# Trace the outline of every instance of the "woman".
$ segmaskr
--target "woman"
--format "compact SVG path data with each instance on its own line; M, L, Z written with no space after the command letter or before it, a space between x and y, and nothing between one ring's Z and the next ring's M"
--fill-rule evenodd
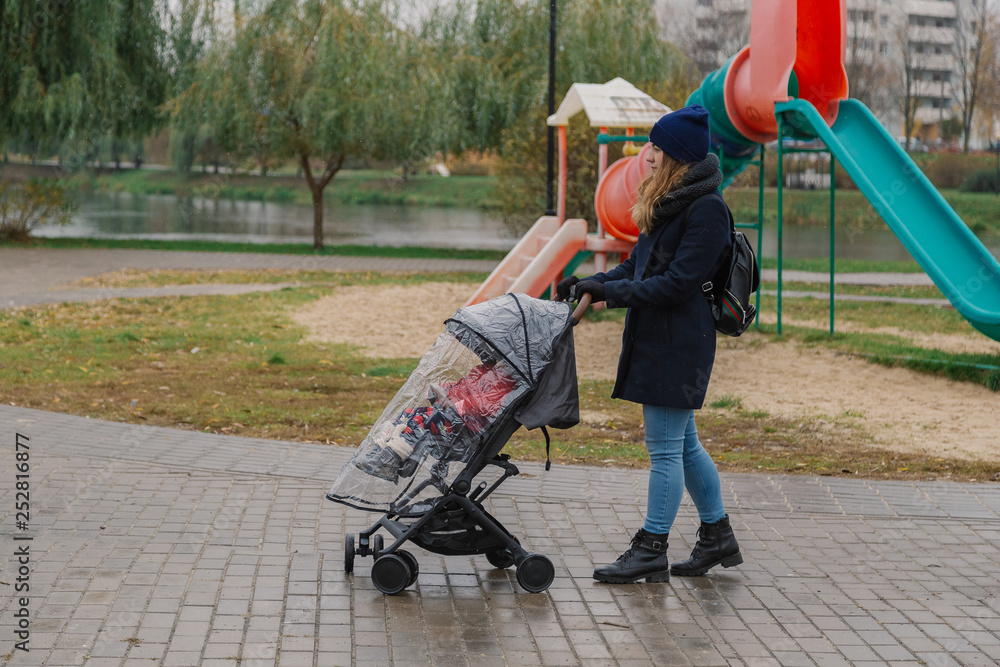
M716 340L714 323L701 286L713 276L731 242L729 212L717 190L722 178L717 157L709 152L708 111L694 104L661 117L649 134L651 149L647 157L652 173L641 182L632 215L641 234L629 258L615 269L583 279L570 277L557 284L557 298L564 299L590 293L594 302L604 301L609 308L628 307L621 354L613 396L642 404L646 443L651 463L645 523L632 540L631 546L616 562L596 569L593 577L601 582L669 581L669 575L697 576L720 564L727 568L743 562L723 505L718 470L698 439L693 411L702 407L714 360ZM666 554L667 540L686 486L702 520L697 543L689 559L670 565Z

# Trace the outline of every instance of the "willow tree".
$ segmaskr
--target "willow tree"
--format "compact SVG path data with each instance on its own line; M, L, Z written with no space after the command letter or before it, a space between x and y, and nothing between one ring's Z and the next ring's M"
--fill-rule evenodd
M956 29L955 58L957 81L951 85L959 110L963 129L963 152L968 154L973 130L973 122L984 92L989 86L991 60L995 60L1000 32L1000 22L996 8L984 1L967 8L959 7Z
M214 25L214 3L210 0L179 0L169 18L168 40L169 44L167 63L171 74L171 99L167 106L170 112L170 155L176 170L184 172L190 171L200 146L205 144L202 119L196 108L179 106L183 94L190 89L197 79L199 65L213 37Z
M294 158L305 175L312 197L314 214L313 247L323 248L323 191L349 158L405 162L438 151L436 126L442 122L442 106L447 103L439 90L443 83L428 56L427 46L413 33L401 28L391 6L382 0L271 0L255 15L237 16L232 40L220 40L205 58L199 79L185 94L186 101L179 108L196 103L220 147L242 156L255 156L259 163Z
M697 81L689 64L676 48L662 41L649 0L565 0L558 4L557 106L573 82L603 83L620 76L670 106L680 106ZM495 103L493 114L470 114L468 124L481 135L500 139L488 147L498 150L502 158L497 194L507 226L517 233L523 232L545 207L547 181L546 158L546 116L548 31L548 16L540 22L544 30L512 26L496 36L499 41L487 49L474 41L489 39L489 30L469 30L464 38L477 48L465 47L465 53L524 53L523 61L511 56L501 68L489 69L483 64L483 71L495 73L487 82L498 90L488 99L501 100L519 98L523 104L517 114L501 115L495 111L507 108ZM596 133L580 119L570 127L568 176L567 215L594 220L593 193L597 183L597 155ZM538 21L538 17L516 0L479 0L472 27L478 26L480 15L490 16L501 11L513 21ZM614 159L621 146L612 146L610 158ZM476 125L492 123L488 133Z
M425 25L425 34L436 47L436 59L448 74L452 134L449 148L457 152L468 149L481 151L497 149L503 144L502 133L521 122L530 111L545 103L549 19L547 3L512 0L460 0L437 7Z
M0 130L0 140L15 139L44 145L95 146L108 135L132 141L143 137L162 122L160 106L164 101L168 77L162 58L164 42L160 8L155 0L123 0L114 3L103 0L40 0L36 2L0 1Z

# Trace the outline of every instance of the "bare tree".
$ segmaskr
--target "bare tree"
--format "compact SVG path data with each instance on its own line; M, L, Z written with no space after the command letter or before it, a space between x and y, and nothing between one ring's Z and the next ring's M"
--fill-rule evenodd
M897 75L892 89L891 96L897 108L902 114L906 150L910 150L910 144L919 122L918 111L924 101L922 84L926 74L931 68L932 58L937 55L930 45L930 35L927 29L904 16L902 21L895 29L894 34L897 50L900 59L897 64Z
M697 21L695 14L695 2L691 0L658 0L653 2L653 12L660 30L660 35L663 40L675 46L693 63L694 59L696 42L695 35L695 28Z
M890 30L888 26L889 16L878 11L882 3L878 0L863 0L852 3L847 13L847 37L845 67L851 95L877 113L888 111L892 103L888 93L893 75L892 69L887 58Z
M987 2L981 0L970 5L965 12L959 4L956 30L955 57L957 80L953 87L960 112L964 137L963 142L963 151L968 154L973 125L973 119L983 96L984 89L988 84L991 67L991 60L995 60L995 48L999 32L996 10Z
M987 75L984 80L981 91L977 125L980 131L980 136L985 136L991 145L1000 140L1000 29L998 29L986 57L987 65Z
M717 69L749 43L750 5L749 0L696 0L686 3L679 0L657 3L657 17L667 39L673 43L695 63L703 75Z

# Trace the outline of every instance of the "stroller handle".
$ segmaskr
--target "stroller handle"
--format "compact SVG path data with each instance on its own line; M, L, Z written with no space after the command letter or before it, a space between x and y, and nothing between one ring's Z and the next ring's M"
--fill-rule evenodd
M574 321L574 324L578 324L582 319L587 309L590 305L592 301L592 295L588 293L584 293L580 299L577 306L571 316Z

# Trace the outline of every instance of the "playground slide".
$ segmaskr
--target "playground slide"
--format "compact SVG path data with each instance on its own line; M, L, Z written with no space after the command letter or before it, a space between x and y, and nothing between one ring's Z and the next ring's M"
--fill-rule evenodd
M959 312L977 329L994 340L1000 340L1000 264L964 223L916 165L861 102L851 99L840 101L836 123L829 127L812 104L804 100L794 99L775 105L776 112L796 111L812 126L905 247Z
M467 302L466 307L509 292L527 294L534 297L540 297L555 279L561 278L562 270L584 246L587 240L587 222L581 219L570 219L560 225L557 217L543 215L532 227L501 262Z

